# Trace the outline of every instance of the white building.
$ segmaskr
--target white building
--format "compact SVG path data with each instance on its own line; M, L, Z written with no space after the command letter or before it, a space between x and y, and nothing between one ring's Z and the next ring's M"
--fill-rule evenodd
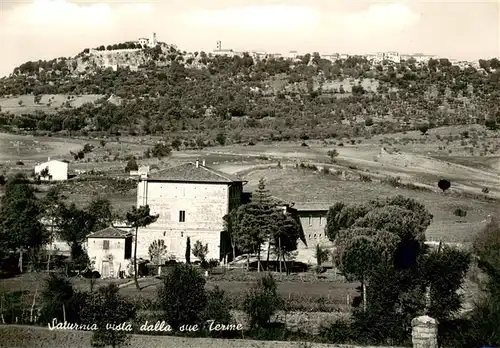
M35 175L40 176L40 180L44 180L47 181L52 180L56 181L61 180L67 180L68 178L69 163L66 161L54 160L50 160L50 156L47 162L36 165L34 171Z
M156 36L156 33L152 33L150 38L140 38L137 40L137 44L138 43L144 47L154 48L159 43Z
M390 61L395 63L399 63L401 62L401 58L399 53L397 52L388 52L384 54L384 60Z
M212 51L212 53L213 55L222 56L234 57L235 53L232 49L216 49Z
M153 241L163 240L167 248L168 258L184 262L187 240L189 236L192 248L197 240L208 245L208 252L207 259L215 259L220 260L229 252L223 236L224 224L223 217L232 209L241 204L243 181L239 178L208 167L198 161L194 163L188 163L151 174L143 175L138 183L137 200L137 207L149 205L151 214L159 214L158 221L144 228L139 229L137 257L148 258L148 249ZM225 244L223 249L220 244Z
M124 277L130 274L131 269L132 251L132 242L133 234L129 231L124 230L113 227L109 227L91 234L87 237L87 252L94 269L99 272L102 278L119 277Z

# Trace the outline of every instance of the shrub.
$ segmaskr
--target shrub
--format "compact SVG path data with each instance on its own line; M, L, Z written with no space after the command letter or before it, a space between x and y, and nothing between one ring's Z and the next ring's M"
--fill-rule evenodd
M422 124L418 126L418 130L423 134L421 135L425 135L429 129L430 128L429 124L425 123L423 124Z
M440 179L438 183L438 187L444 192L450 188L451 186L451 185L450 181L444 179Z
M221 145L225 145L226 143L226 135L223 133L218 133L215 140L217 140L215 141Z
M17 165L23 166L25 164L21 161L17 161L16 164Z
M83 321L82 312L86 304L86 294L76 292L73 287L69 279L64 277L61 275L52 273L46 281L46 285L41 294L41 306L40 321L43 323L51 323L54 317L61 323L65 317L68 322L80 323Z
M153 157L160 158L166 157L170 155L171 153L171 148L167 145L163 143L159 143L155 144L151 151L151 154Z
M327 154L331 161L334 161L337 156L339 155L337 150L336 149L332 149L327 152Z
M370 176L362 174L359 175L360 181L365 182L372 182L372 180Z
M487 194L489 193L489 188L486 187L482 189L482 193ZM1 179L0 182L1 184Z
M463 209L459 208L458 208L454 210L454 215L460 217L466 217L467 213L467 211Z
M272 316L278 310L284 308L284 302L277 292L277 284L271 274L262 277L254 287L247 294L244 300L244 310L247 314L249 318L251 328L260 327L268 327Z
M92 346L102 347L108 345L115 347L121 346L129 340L130 336L128 331L116 329L120 324L132 322L136 314L136 310L133 304L124 298L118 293L119 289L117 285L112 283L107 286L100 288L97 293L93 293L89 300L88 311L88 322L97 325L98 329L93 331L92 340Z
M193 266L186 264L176 264L170 272L165 278L163 284L158 293L158 302L161 309L165 311L165 319L172 328L176 330L182 325L186 324L189 325L200 324L207 302L205 290L205 280L197 270Z
M125 172L128 173L131 171L137 171L138 169L138 165L135 159L133 158L127 162L127 164L125 168Z
M206 294L207 300L206 306L203 312L202 316L204 321L213 321L214 325L217 324L222 324L226 325L231 323L232 319L230 312L230 304L228 299L225 295L224 291L220 289L217 285L214 289L208 290ZM219 337L224 337L227 333L220 331L212 331L210 336Z

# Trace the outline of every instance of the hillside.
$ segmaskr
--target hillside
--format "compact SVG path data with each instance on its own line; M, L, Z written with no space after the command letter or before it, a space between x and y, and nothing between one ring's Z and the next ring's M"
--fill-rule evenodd
M202 52L188 53L166 44L160 44L153 48L133 48L109 50L86 50L72 58L60 58L49 61L27 62L16 68L10 76L0 80L0 127L7 132L26 130L46 133L69 132L73 134L96 134L167 135L183 139L185 143L196 142L198 147L224 142L239 142L317 138L321 139L348 136L365 137L414 129L427 123L431 128L445 125L484 124L494 130L500 122L500 64L497 59L482 61L481 68L453 66L448 59L430 60L427 64L409 60L397 64L386 61L376 65L363 57L350 57L344 60L331 61L310 53L296 59L272 58L254 58L246 53L240 57L216 56Z

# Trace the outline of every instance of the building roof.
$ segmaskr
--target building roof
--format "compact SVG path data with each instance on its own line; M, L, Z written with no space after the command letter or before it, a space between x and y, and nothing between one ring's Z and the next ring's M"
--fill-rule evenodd
M37 165L46 165L50 163L64 163L69 164L69 161L65 160L51 159L45 162L38 163Z
M221 183L225 183L229 184L235 182L245 182L241 178L209 167L203 166L200 162L198 166L194 163L190 162L184 164L166 169L149 175L148 178L143 180L153 181L176 182L188 182Z
M296 210L299 212L327 212L329 209L334 203L328 202L294 202L293 205L291 203L291 208Z
M101 230L93 233L88 236L88 238L124 238L132 235L130 232L120 229L113 227L108 227L106 228Z

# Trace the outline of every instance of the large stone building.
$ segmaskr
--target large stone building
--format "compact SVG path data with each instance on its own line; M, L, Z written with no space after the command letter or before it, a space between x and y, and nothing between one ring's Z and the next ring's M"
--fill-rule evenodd
M197 240L208 245L208 252L207 259L222 259L221 244L224 226L223 217L232 209L241 204L244 181L236 177L205 166L197 160L195 163L187 163L158 172L142 176L138 182L137 206L149 205L152 214L159 214L158 220L147 227L139 229L137 256L149 259L148 248L154 240L164 240L169 258L184 262L187 240L189 236L192 248Z

